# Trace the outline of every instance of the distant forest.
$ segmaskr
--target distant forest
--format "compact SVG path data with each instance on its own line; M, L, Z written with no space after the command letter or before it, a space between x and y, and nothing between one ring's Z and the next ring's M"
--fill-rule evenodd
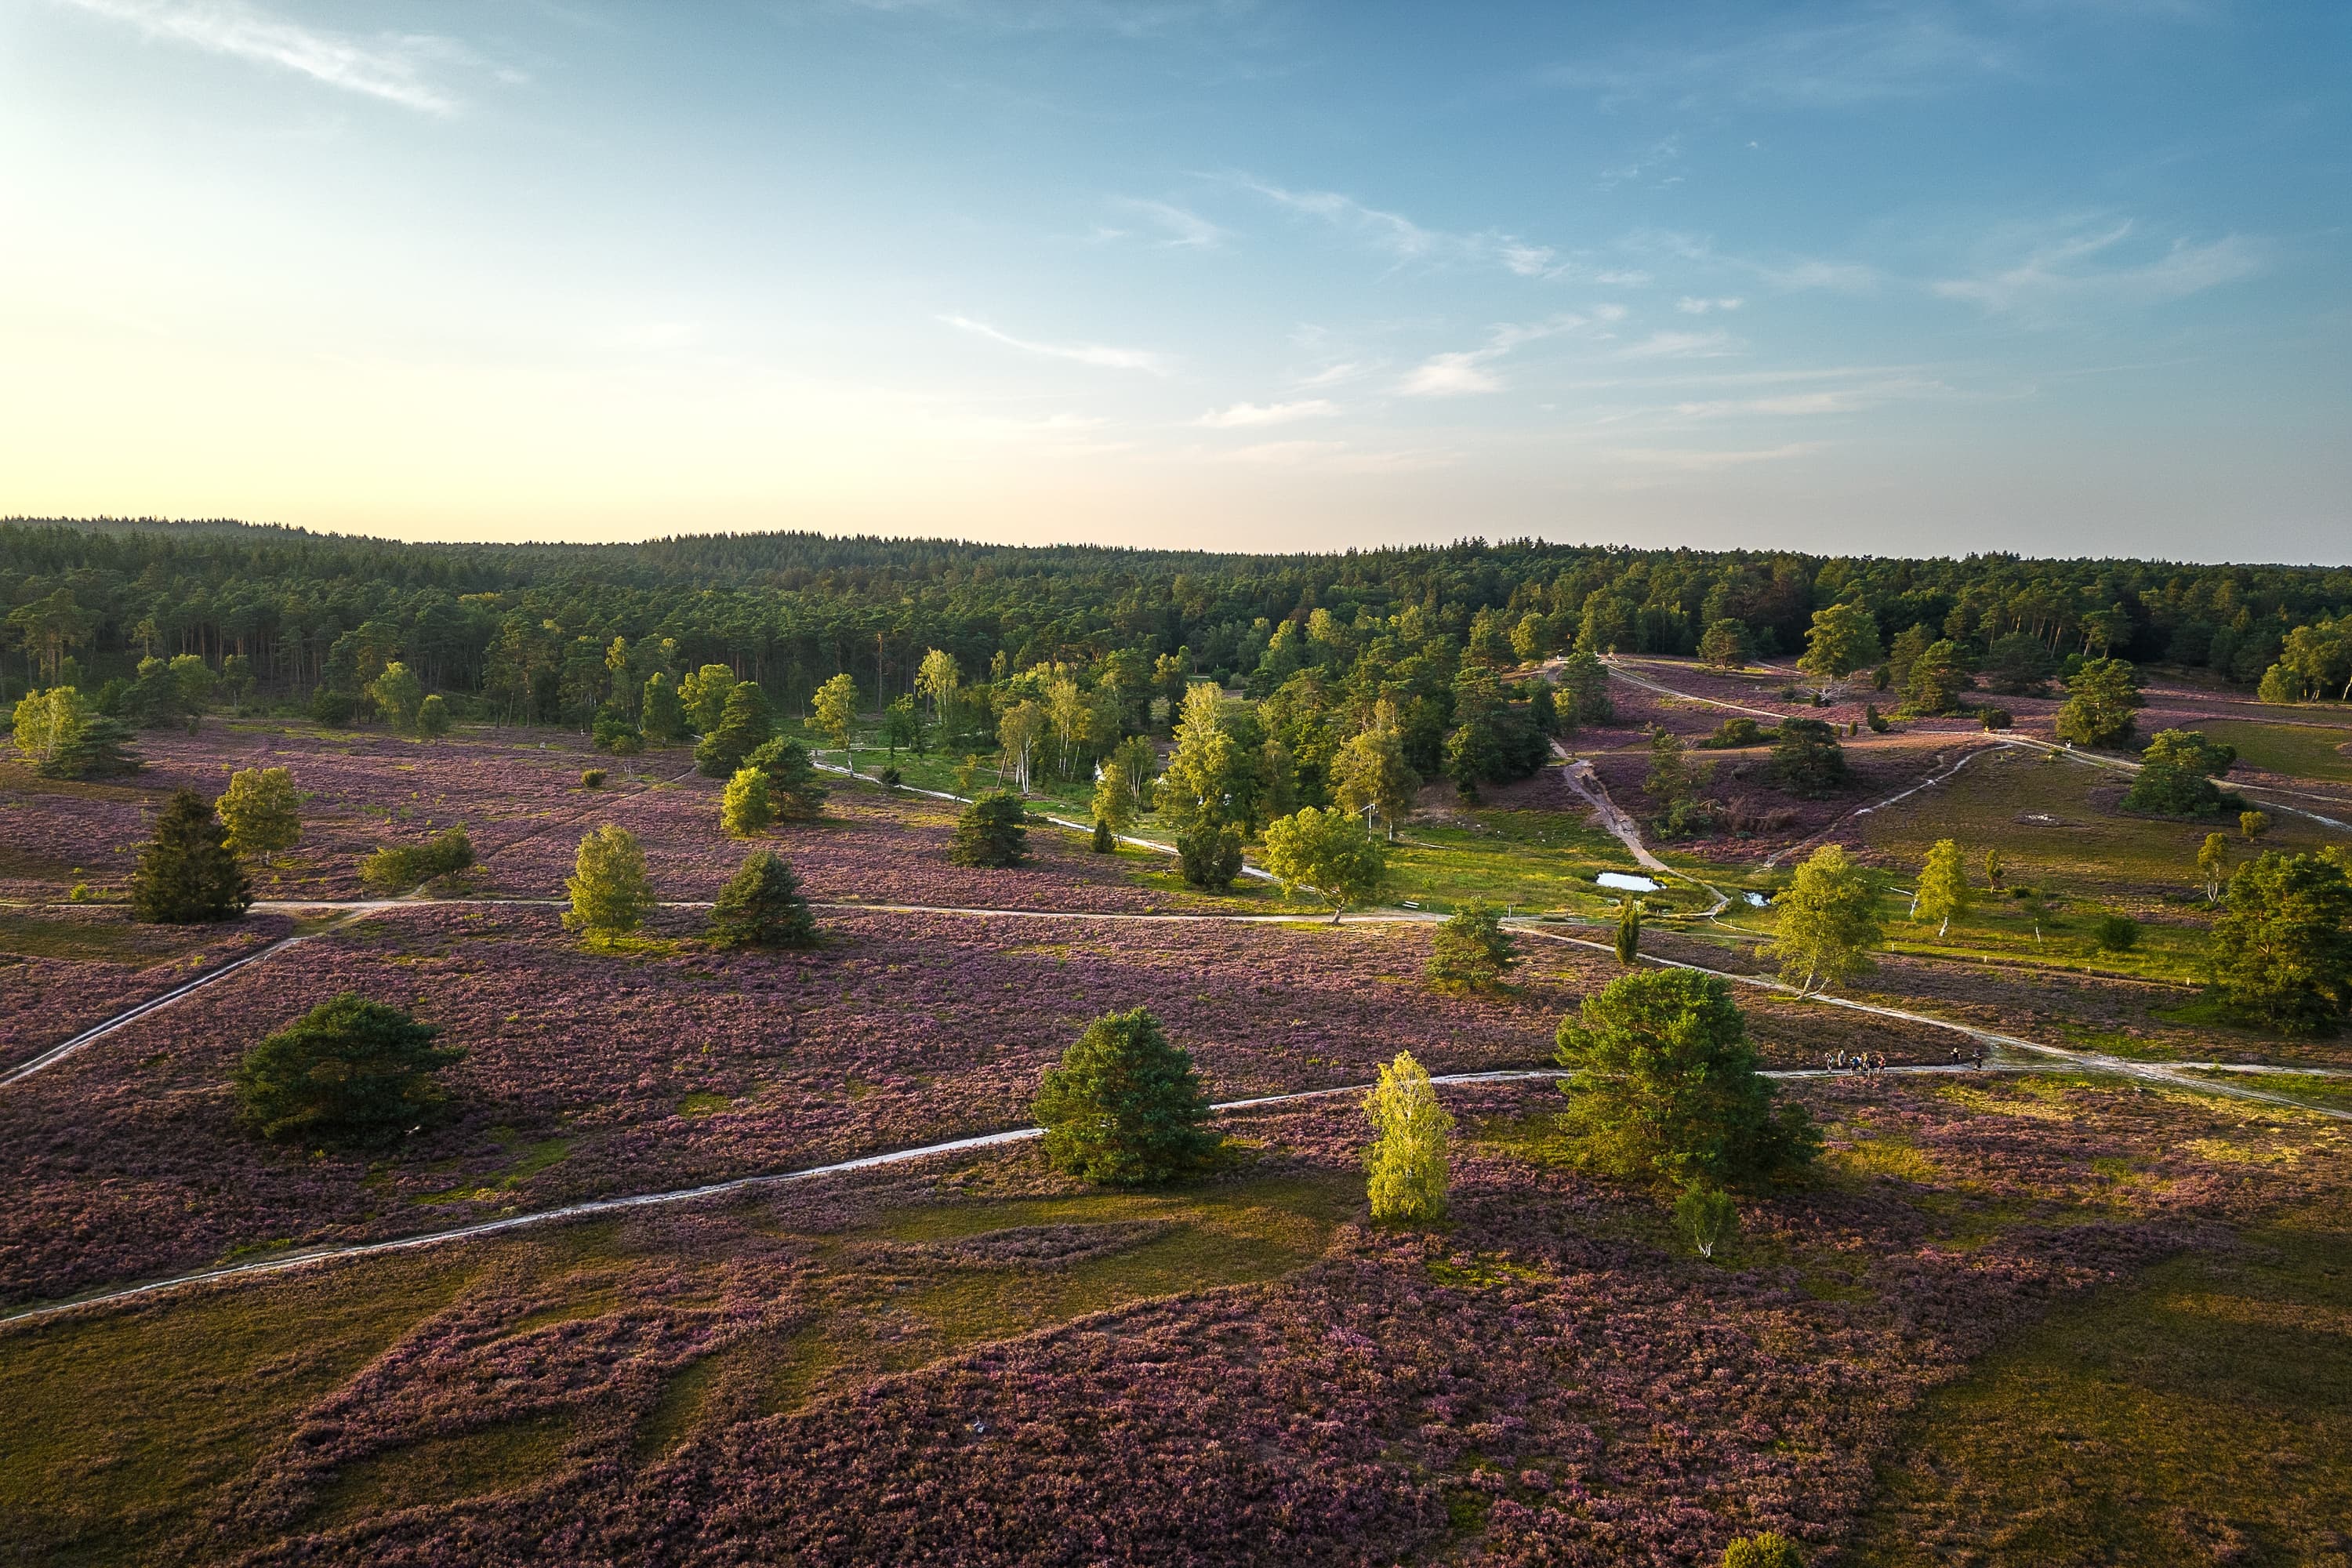
M133 679L142 661L190 656L235 675L261 701L302 701L320 690L358 692L395 661L464 717L587 725L642 662L614 656L615 638L679 672L718 663L796 709L829 677L845 672L877 704L914 689L928 650L945 649L973 681L1061 664L1087 682L1115 655L1178 656L1190 671L1266 693L1318 663L1342 679L1358 653L1386 637L1406 657L1440 643L1448 658L1586 652L1695 653L1711 626L1736 621L1748 653L1780 659L1801 651L1817 611L1843 603L1866 607L1885 646L1923 635L1979 659L2001 638L2030 635L2057 659L2078 654L2199 667L2252 688L2285 657L2305 695L2336 698L2352 656L2352 569L2184 564L2133 560L1824 558L1791 552L1629 549L1520 541L1286 555L999 545L801 533L683 536L635 544L406 544L228 521L0 521L0 699L72 675L89 690Z

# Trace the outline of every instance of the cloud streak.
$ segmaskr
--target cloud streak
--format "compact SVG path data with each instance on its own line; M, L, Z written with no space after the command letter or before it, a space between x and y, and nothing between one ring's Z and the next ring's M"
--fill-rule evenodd
M1531 324L1504 324L1492 330L1487 343L1478 349L1435 353L1402 378L1395 389L1400 395L1417 397L1442 397L1485 394L1500 390L1504 382L1490 366L1518 347L1590 324L1587 317L1565 313Z
M2126 241L2135 225L2127 219L2100 232L2073 234L2036 246L2013 265L1969 277L1939 280L1931 286L1937 296L1975 305L1987 312L2042 321L2078 310L2143 308L2169 302L2206 289L2247 279L2262 269L2260 247L2236 235L2200 245L2178 240L2154 260L2118 266L2101 266L2098 259Z
M1328 399L1317 398L1266 405L1237 403L1225 409L1206 413L1193 423L1202 427L1223 429L1260 428L1288 424L1306 419L1333 416L1340 410Z
M1164 376L1172 371L1172 360L1157 352L1092 343L1055 344L1025 340L1005 332L988 323L958 315L943 315L938 319L944 324L1034 356L1059 360L1097 368L1138 372Z
M385 33L365 36L320 30L268 14L238 0L61 0L74 9L131 27L151 41L172 43L300 75L330 87L436 117L455 116L463 106L454 93L432 79L439 68L479 65L477 56L457 41L439 35ZM504 79L521 79L507 71Z

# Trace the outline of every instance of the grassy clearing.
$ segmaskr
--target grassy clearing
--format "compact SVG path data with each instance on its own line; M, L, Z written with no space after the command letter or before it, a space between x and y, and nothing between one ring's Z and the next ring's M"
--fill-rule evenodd
M1593 879L1601 870L1640 874L1643 870L1619 841L1563 812L1472 808L1462 813L1464 826L1412 825L1389 853L1393 883L1387 896L1392 901L1411 900L1425 908L1450 910L1475 899L1523 913L1557 911L1597 916L1614 910L1618 894L1595 887ZM1708 901L1697 889L1667 879L1657 893L1643 896L1653 906L1700 909Z
M124 917L71 918L26 911L0 910L0 956L105 962L142 968L181 957L202 947L217 934L215 928L143 926Z
M2305 1103L2336 1109L2352 1110L2352 1079L2304 1073L2278 1073L2273 1074L2198 1071L2200 1077L2292 1098Z
M2131 1285L2060 1311L1961 1383L1931 1398L1881 1479L1882 1493L1860 1529L1853 1561L1879 1568L1965 1562L1998 1568L2019 1565L2326 1563L2344 1560L2343 1521L2352 1518L2352 1236L2340 1214L2313 1214L2255 1233L2251 1249L2236 1256L2190 1255L2158 1268Z
M2249 721L2217 721L2199 723L2196 728L2213 740L2235 746L2241 758L2251 766L2285 776L2332 782L2352 782L2352 728L2305 723L2265 723Z

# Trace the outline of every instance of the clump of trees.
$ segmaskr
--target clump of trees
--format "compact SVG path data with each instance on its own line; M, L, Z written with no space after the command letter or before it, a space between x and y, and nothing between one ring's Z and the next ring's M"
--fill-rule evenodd
M1632 973L1612 982L1559 1026L1557 1062L1573 1072L1562 1086L1570 1102L1561 1127L1575 1162L1600 1175L1678 1192L1696 1183L1717 1187L1766 1180L1801 1167L1819 1155L1821 1138L1801 1105L1777 1101L1725 980L1678 968Z
M1480 990L1500 986L1520 961L1517 941L1502 924L1500 912L1484 901L1472 900L1438 926L1432 942L1432 952L1426 966L1430 978L1441 985L1465 990Z
M787 737L772 737L746 754L745 764L762 773L775 815L786 820L812 820L821 816L829 794L803 743Z
M1402 1052L1381 1068L1378 1083L1363 1100L1363 1110L1376 1134L1365 1155L1370 1208L1375 1221L1395 1225L1433 1225L1444 1218L1450 1173L1449 1141L1454 1120L1439 1102L1429 1074L1411 1054Z
M1358 816L1335 807L1327 811L1310 806L1268 824L1265 832L1265 868L1292 897L1307 890L1330 906L1334 923L1348 906L1368 902L1377 897L1388 876L1386 854Z
M822 939L797 875L783 858L765 848L753 850L717 896L708 929L709 941L719 948L804 949L817 946Z
M225 792L215 802L215 808L227 828L229 847L241 857L259 857L266 864L271 858L295 847L300 839L299 794L289 770L283 767L234 771Z
M1044 1129L1045 1159L1057 1171L1103 1184L1131 1187L1156 1184L1207 1168L1222 1141L1207 1124L1210 1104L1187 1052L1169 1041L1153 1014L1141 1008L1098 1016L1043 1076L1031 1114Z
M2236 750L2228 744L2212 742L2198 731L2170 729L2158 731L2143 753L2142 764L2122 803L2124 809L2160 816L2200 817L2217 816L2236 797L2227 796L2211 782L2236 763Z
M1790 887L1773 900L1777 917L1773 942L1761 952L1779 962L1782 980L1798 985L1801 994L1868 972L1873 966L1872 952L1883 942L1883 924L1877 908L1877 892L1867 872L1837 844L1822 845L1797 868Z
M229 831L217 816L212 804L191 790L174 791L159 816L153 837L143 850L131 883L131 900L135 917L142 921L183 924L216 921L238 918L254 901L249 882L229 843Z
M63 685L30 692L16 704L12 717L14 744L38 774L47 777L79 779L110 777L137 773L144 763L130 746L130 731L122 722L107 715L72 686Z
M982 795L961 812L947 853L951 863L967 867L1005 868L1018 867L1028 858L1026 813L1019 798L1007 792L999 791Z
M2339 848L2327 855L2289 855L2271 850L2241 866L2229 879L2209 948L2211 979L2231 1010L2246 1020L2286 1036L2330 1033L2352 1016L2352 878L2347 878L2345 853Z
M2121 746L2130 739L2136 726L2135 711L2144 704L2134 665L2121 658L2104 658L2088 660L2066 682L2067 698L2057 711L2053 730L2059 740L2084 746L2103 748Z
M438 1119L448 1099L436 1074L464 1058L464 1050L433 1045L441 1027L417 1021L402 1009L344 992L246 1051L233 1078L240 1123L262 1138L300 1146L378 1146Z
M698 771L708 777L729 778L742 766L747 758L772 737L773 722L772 711L761 689L755 682L742 681L730 684L721 701L719 717L697 743L694 753Z
M594 829L582 838L576 851L574 871L565 883L571 904L562 918L566 929L577 931L593 943L609 942L636 931L656 902L642 848L634 836L617 826L607 824Z
M359 873L364 889L380 896L398 895L433 882L443 882L472 868L477 857L463 826L452 826L421 845L387 845L380 847L362 861Z
M1791 717L1780 723L1770 753L1769 772L1778 786L1802 798L1819 798L1833 793L1844 784L1847 774L1846 763L1833 727L1823 721Z

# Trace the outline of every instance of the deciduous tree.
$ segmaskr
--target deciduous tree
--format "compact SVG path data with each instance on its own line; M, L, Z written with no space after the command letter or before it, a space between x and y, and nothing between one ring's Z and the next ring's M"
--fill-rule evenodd
M2214 923L2210 952L2213 979L2235 1013L2284 1035L2326 1033L2352 1016L2352 880L2338 862L2317 855L2284 855L2273 850L2241 866L2227 884L2223 911Z
M215 806L228 830L228 847L238 855L260 857L266 862L274 855L294 847L300 838L299 795L289 770L283 767L236 770Z
M766 775L757 767L747 765L733 773L723 791L721 805L721 826L729 836L746 838L757 837L773 821L774 809Z
M1376 1134L1365 1155L1370 1215L1378 1222L1395 1225L1430 1225L1444 1218L1450 1173L1449 1141L1454 1120L1440 1104L1429 1074L1409 1053L1401 1053L1381 1069L1379 1083L1365 1098L1363 1110Z
M1310 806L1267 825L1265 832L1265 867L1291 894L1308 889L1331 906L1334 923L1349 904L1367 902L1377 896L1388 875L1385 851L1370 835L1360 818L1342 809L1322 810Z
M583 836L576 851L574 873L565 882L571 903L562 919L564 926L597 942L634 932L656 902L642 848L634 836L617 826L606 824Z
M1884 938L1875 890L1867 873L1837 844L1820 847L1797 869L1790 887L1773 901L1778 915L1774 941L1762 952L1780 962L1781 978L1799 984L1801 994L1868 972L1873 963L1871 953Z
M1972 897L1965 874L1960 846L1949 838L1937 841L1929 850L1920 874L1913 909L1914 917L1937 921L1938 939L1946 935L1952 919L1965 912Z

